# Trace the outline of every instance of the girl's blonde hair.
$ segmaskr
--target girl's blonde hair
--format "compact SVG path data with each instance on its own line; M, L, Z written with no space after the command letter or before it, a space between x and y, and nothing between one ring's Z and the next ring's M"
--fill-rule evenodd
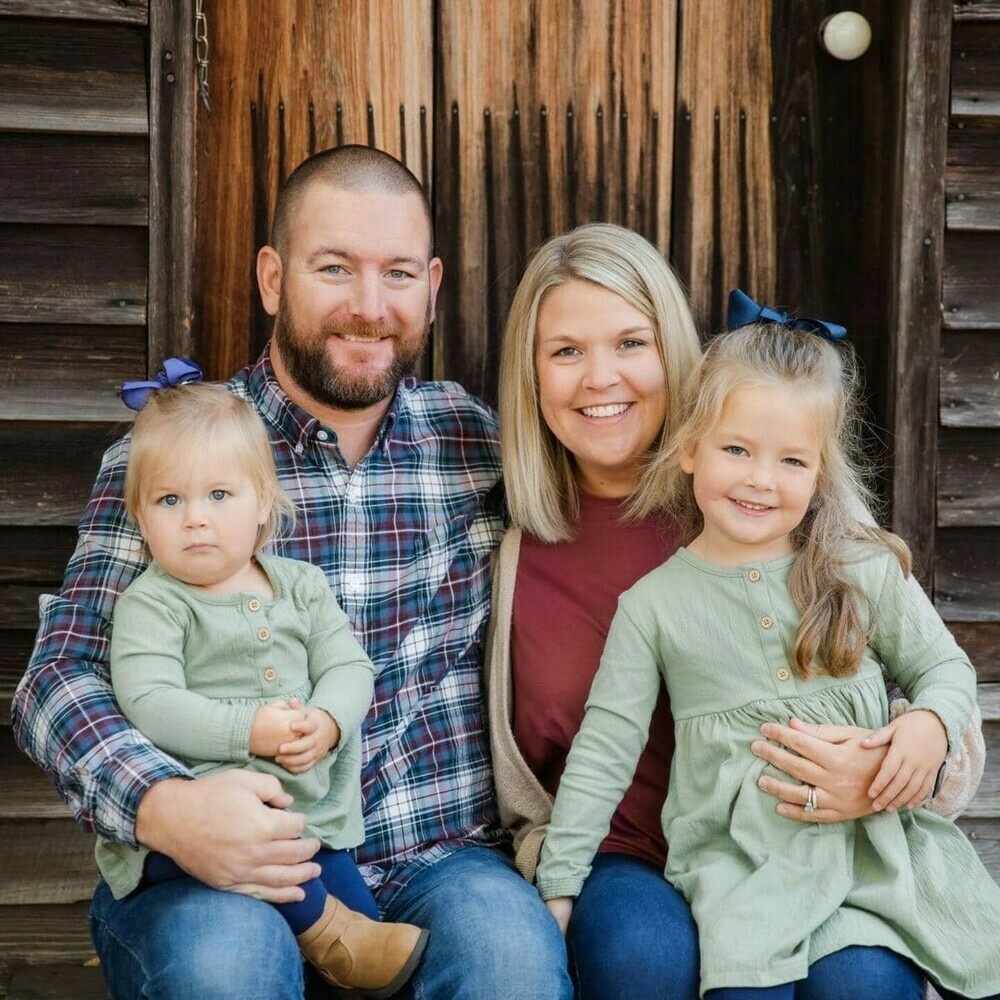
M681 282L654 246L634 231L612 224L592 222L549 240L535 252L515 292L502 341L499 387L502 458L506 493L512 523L546 542L559 542L573 537L572 524L579 513L579 497L571 455L545 424L540 408L535 353L538 310L547 293L570 281L586 281L617 294L649 320L665 372L667 411L663 431L651 450L654 455L666 446L676 422L681 385L700 354L698 338ZM647 512L661 508L657 484L643 480L629 510Z
M254 551L260 550L285 527L295 523L295 507L278 481L271 445L261 418L248 402L216 383L198 383L174 386L154 391L136 417L132 430L125 478L124 497L127 512L135 521L143 499L143 483L154 473L172 461L198 462L211 461L212 455L221 450L236 460L261 496L272 499L269 519L259 528Z
M809 677L816 661L832 676L846 676L857 668L869 636L867 599L848 579L845 566L858 555L857 542L879 544L894 554L908 575L912 564L909 551L902 539L875 525L875 499L865 480L867 475L861 452L863 423L858 410L859 374L852 350L846 345L836 346L817 334L789 329L777 324L754 324L713 338L684 390L683 421L661 461L667 504L679 521L685 542L694 538L704 525L695 501L691 476L683 472L677 459L680 449L692 454L700 440L717 424L727 398L736 389L784 386L803 391L803 405L812 409L821 443L820 464L815 492L803 519L790 536L798 553L789 580L791 596L802 615L792 650L792 665L798 677Z

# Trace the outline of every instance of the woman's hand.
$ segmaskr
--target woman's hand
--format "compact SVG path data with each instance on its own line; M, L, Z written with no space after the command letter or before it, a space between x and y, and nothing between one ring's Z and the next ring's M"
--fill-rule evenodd
M792 719L787 727L771 722L760 727L765 740L758 740L751 744L751 751L802 784L763 774L757 782L762 790L780 800L776 810L783 816L805 822L831 823L857 819L875 812L875 806L869 792L888 752L886 746L865 746L864 740L873 735L871 730L851 726L815 725ZM810 784L816 788L816 809L808 813L805 808Z
M911 709L863 740L864 747L888 746L888 753L869 791L875 810L891 810L916 807L927 798L933 788L935 779L948 749L947 734L944 725L934 712L924 709Z
M291 773L301 773L311 768L340 743L341 733L338 723L326 712L313 706L305 705L297 699L292 699L289 707L299 711L301 718L291 723L291 738L280 746L274 760Z
M556 921L563 936L566 936L569 921L573 911L574 901L572 897L558 897L546 901L546 906Z

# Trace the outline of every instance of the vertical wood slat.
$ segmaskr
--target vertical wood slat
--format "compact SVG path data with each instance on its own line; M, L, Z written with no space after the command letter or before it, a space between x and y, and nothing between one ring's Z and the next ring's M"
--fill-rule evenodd
M150 39L149 107L150 131L149 296L147 313L148 339L147 369L152 375L167 356L192 354L193 272L194 115L195 111L193 9L192 0L152 0L149 23Z
M342 143L370 143L401 157L428 188L431 182L427 116L433 113L432 0L412 0L399 4L372 3L368 0L343 0L335 5L292 0L284 4L215 3L207 6L210 59L211 112L197 105L198 161L196 211L199 222L195 259L198 305L197 356L212 377L226 377L254 355L267 332L254 281L255 254L266 236L278 184L308 153Z
M895 234L891 287L894 295L890 310L890 356L894 362L888 374L889 428L893 435L895 461L891 493L893 530L907 539L913 551L918 574L927 586L934 558L935 504L935 478L930 469L936 457L940 331L940 301L943 259L944 177L945 172L949 84L948 74L952 5L942 0L910 0L899 10L897 24L905 43L897 70L901 85L898 146L900 152L892 230Z
M668 247L676 4L646 0L593 0L584 6L560 0L516 0L505 5L449 3L440 6L436 49L441 58L435 143L435 213L445 270L434 349L434 377L456 378L473 391L495 399L496 357L504 314L530 251L546 237L586 221L607 220L634 227L665 251Z
M677 135L674 168L672 257L687 284L696 320L709 332L717 331L723 323L726 291L742 283L764 301L772 301L776 288L776 238L771 137L771 0L752 4L734 4L726 0L701 0L696 4L683 4L678 53Z

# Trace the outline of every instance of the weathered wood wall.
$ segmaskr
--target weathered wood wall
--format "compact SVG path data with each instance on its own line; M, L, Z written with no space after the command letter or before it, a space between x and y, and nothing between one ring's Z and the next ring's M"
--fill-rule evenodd
M104 448L126 427L127 412L115 396L122 379L143 375L150 360L190 348L191 197L191 25L187 0L54 0L45 4L0 0L0 375L0 788L0 826L8 845L0 870L0 996L20 997L45 984L16 966L24 962L79 962L91 953L83 907L93 888L92 838L80 832L45 777L14 747L9 724L10 697L31 652L39 593L56 590L75 541L75 529ZM100 973L75 967L68 971L69 992L44 995L97 995Z

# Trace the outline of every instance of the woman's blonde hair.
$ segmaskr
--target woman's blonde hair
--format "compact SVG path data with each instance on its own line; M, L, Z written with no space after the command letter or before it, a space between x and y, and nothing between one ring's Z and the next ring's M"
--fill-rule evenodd
M848 580L845 565L859 556L857 542L880 544L895 555L907 574L912 566L909 550L901 539L875 525L875 498L866 483L866 467L861 453L863 424L858 408L859 375L853 352L848 345L837 346L814 333L792 330L777 324L754 324L713 338L685 388L682 423L660 462L668 506L680 522L683 541L693 540L704 524L692 489L692 477L679 468L678 452L693 453L701 439L717 424L728 396L737 388L794 387L814 416L821 444L819 469L815 492L804 517L791 536L797 555L789 580L791 597L802 615L792 650L792 667L800 678L810 676L816 661L832 676L844 676L857 668L869 636L867 598Z
M127 512L135 521L143 499L143 482L166 464L177 459L190 462L209 461L220 449L235 459L261 496L271 499L271 511L268 519L259 529L255 545L255 553L295 521L295 507L278 481L272 450L263 421L249 403L216 383L198 383L174 386L154 391L136 417L132 430L125 478L124 497Z
M592 222L549 240L536 250L516 290L502 341L499 389L502 458L506 493L512 522L547 543L568 540L580 507L572 457L547 426L541 413L535 359L537 316L542 301L551 290L572 281L586 281L615 293L649 320L665 373L667 410L663 431L652 449L653 455L665 446L675 425L681 386L699 355L699 342L686 297L678 278L654 246L634 231L612 224ZM660 508L656 483L642 480L629 510L648 512Z

